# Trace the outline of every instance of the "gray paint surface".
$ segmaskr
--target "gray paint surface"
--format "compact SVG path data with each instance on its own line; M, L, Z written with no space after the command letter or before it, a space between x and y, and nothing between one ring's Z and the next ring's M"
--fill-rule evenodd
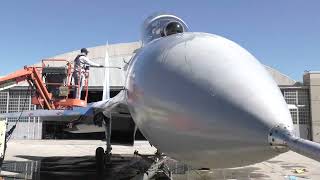
M150 142L161 151L179 160L184 160L192 165L216 168L233 167L260 162L272 157L276 154L269 146L267 138L270 129L279 124L284 124L288 129L293 130L293 125L287 106L277 85L264 68L252 55L235 43L219 36L203 33L184 33L180 35L174 35L150 42L135 56L129 70L126 85L128 92L128 102L130 111L133 118L141 131Z

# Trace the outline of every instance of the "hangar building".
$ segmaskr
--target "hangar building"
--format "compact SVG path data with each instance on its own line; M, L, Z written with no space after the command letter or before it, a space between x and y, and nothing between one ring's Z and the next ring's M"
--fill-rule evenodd
M298 82L268 66L264 66L277 83L282 92L290 110L297 135L303 138L310 139L320 143L320 72L304 72L303 77L303 82ZM100 64L104 64L104 60L106 55L106 50L109 57L109 66L120 67L123 69L109 68L110 76L110 93L111 97L117 94L122 88L124 83L126 67L131 58L137 49L141 47L141 42L126 43L106 45L88 48L90 52L88 56L91 60ZM58 136L61 132L63 127L58 122L54 123L43 122L38 118L20 118L16 129L13 134L12 138L17 139L34 139L57 138L64 138ZM31 104L31 98L29 95L27 86L22 84L0 92L0 113L13 112L24 110L32 110L38 108ZM100 68L91 68L89 80L89 102L99 101L102 97L102 93L104 77L104 70ZM51 57L52 58L66 59L72 62L79 52L78 50ZM9 128L18 120L15 118L8 118Z

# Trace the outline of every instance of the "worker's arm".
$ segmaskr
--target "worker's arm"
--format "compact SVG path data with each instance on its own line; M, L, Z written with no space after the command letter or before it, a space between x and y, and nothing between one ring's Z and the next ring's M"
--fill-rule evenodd
M88 60L90 59L85 56L81 56L80 59L84 64L94 67L103 67L103 65L101 65L90 60Z

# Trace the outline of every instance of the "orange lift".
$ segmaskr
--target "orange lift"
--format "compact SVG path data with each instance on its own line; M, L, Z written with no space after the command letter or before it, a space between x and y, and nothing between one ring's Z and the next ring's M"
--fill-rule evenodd
M0 87L4 87L9 85L16 84L23 81L27 81L34 90L32 94L32 98L31 103L35 105L39 105L41 108L50 110L53 109L71 109L74 107L83 107L87 105L88 89L89 70L80 71L80 76L84 77L83 84L84 82L83 88L85 92L84 99L75 99L71 93L76 87L75 83L72 83L72 74L75 72L70 62L64 59L44 59L41 66L25 66L24 68L6 76L0 78ZM77 86L80 88L80 85Z

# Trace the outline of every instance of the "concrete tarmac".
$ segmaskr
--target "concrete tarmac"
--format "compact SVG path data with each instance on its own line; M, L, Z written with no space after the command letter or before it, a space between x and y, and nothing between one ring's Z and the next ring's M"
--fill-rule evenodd
M11 140L8 144L6 155L1 174L6 179L97 179L96 169L94 156L96 148L100 146L105 147L105 142L96 140ZM288 180L309 179L320 180L320 163L291 151L290 151L267 161L252 165L238 168L200 171L172 160L168 161L168 166L172 171L174 180L191 179L201 180L216 179L271 179ZM157 150L153 147L151 147L147 141L136 141L134 146L113 144L113 164L106 171L101 179L130 179L149 165L138 157L133 155L134 151L138 150L140 154L152 154Z

